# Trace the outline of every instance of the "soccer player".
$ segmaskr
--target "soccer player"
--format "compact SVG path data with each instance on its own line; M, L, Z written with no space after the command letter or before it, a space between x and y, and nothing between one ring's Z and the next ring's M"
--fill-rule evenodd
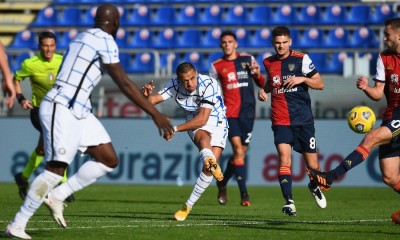
M10 69L8 62L8 59L7 54L2 43L0 41L0 70L2 74L3 78L3 81L2 88L4 96L9 95L9 97L5 100L5 104L10 108L12 108L14 103L14 100L16 96L15 89L12 82L12 77Z
M187 62L179 64L176 70L176 77L169 81L164 88L157 93L150 95L155 88L152 81L142 88L143 93L152 104L157 104L171 98L175 100L179 106L185 110L186 116L186 122L174 127L175 132L182 132L187 131L192 140L198 149L200 154L200 159L204 162L202 171L196 181L195 186L189 198L180 210L175 213L174 218L178 221L184 221L187 217L193 206L212 181L213 176L219 181L223 180L223 175L219 166L217 163L225 146L228 132L228 125L225 113L226 109L222 99L221 89L217 81L209 76L198 74L193 65Z
M120 17L118 9L112 4L99 5L96 12L94 27L79 34L70 44L66 51L55 84L41 102L39 115L43 130L45 149L46 169L34 179L29 189L26 199L18 212L6 228L5 235L28 239L32 238L24 231L29 220L44 201L52 213L53 217L60 227L67 227L67 223L63 217L64 199L71 194L88 186L117 167L119 160L107 132L99 120L91 112L92 108L90 98L92 91L102 78L105 69L123 93L133 102L150 115L165 139L170 139L174 131L169 118L162 114L151 104L147 100L134 83L130 81L119 61L119 50L114 38L120 25ZM55 188L61 180L67 167L73 160L78 150L91 156L68 181Z
M217 60L211 64L210 72L210 76L220 81L223 90L224 102L227 109L227 117L229 125L229 130L228 137L233 150L233 154L228 161L226 169L224 172L224 181L217 182L218 192L217 199L220 204L225 205L227 201L227 183L234 174L240 191L241 200L240 204L243 206L250 206L251 204L246 184L246 153L251 139L255 116L255 107L254 81L259 88L264 86L264 78L260 72L260 67L253 56L246 54L240 54L237 52L238 44L236 40L236 35L231 31L224 31L220 37L220 46L223 52L223 57Z
M355 150L351 153L334 169L328 172L321 172L314 168L309 169L309 174L313 177L314 181L324 188L329 189L333 181L364 161L375 147L379 146L379 161L383 182L400 194L400 147L399 143L400 121L400 94L399 90L400 62L400 18L394 18L385 21L384 36L383 40L387 48L379 54L377 61L376 73L373 78L374 86L369 86L368 79L364 76L359 77L356 82L356 87L361 90L371 99L375 101L381 100L385 95L387 106L382 117L382 125L367 134ZM392 218L395 223L400 224L400 211L392 213Z
M19 194L23 200L26 198L27 190L29 185L28 180L29 178L42 161L44 156L44 146L42 132L39 117L39 107L42 100L45 95L52 87L55 81L58 70L62 60L62 55L55 53L56 49L56 37L54 33L49 31L43 31L38 36L40 53L23 61L19 70L14 73L14 87L15 85L17 99L19 103L24 110L30 109L30 115L31 123L40 134L36 148L32 152L28 162L22 172L18 173L14 176L19 189ZM32 101L26 99L22 93L21 83L25 78L29 78L32 91ZM73 202L74 200L73 194L66 199L67 202ZM67 180L66 171L62 182Z
M292 42L289 29L283 26L279 26L273 29L271 42L276 54L262 60L267 74L267 82L263 89L259 91L259 99L266 102L269 96L265 93L271 93L271 111L272 129L274 133L274 140L279 158L279 169L278 174L279 182L283 196L286 202L282 209L282 213L292 216L296 216L296 209L293 198L291 169L292 161L292 149L303 155L307 166L317 169L319 168L313 113L311 107L311 100L308 91L309 88L319 90L324 89L324 82L321 76L317 71L308 55L290 49ZM317 204L321 208L325 208L327 204L324 196L317 184L310 180L308 187L312 194Z

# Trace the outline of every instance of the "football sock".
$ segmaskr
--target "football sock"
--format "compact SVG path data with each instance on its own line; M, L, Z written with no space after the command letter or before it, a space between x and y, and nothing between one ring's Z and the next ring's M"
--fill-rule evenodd
M93 183L100 177L105 175L113 170L113 168L108 167L103 164L93 160L90 160L86 162L79 168L78 172L68 179L68 181L60 185L53 190L52 197L59 201L63 201L69 196L73 193L76 192Z
M44 157L40 155L37 154L36 149L31 153L29 160L24 169L22 173L22 176L27 180L28 180L34 171L40 164L42 161Z
M241 195L245 193L247 193L246 180L246 166L244 165L240 165L242 166L235 166L235 174L238 185Z
M193 206L201 196L202 194L210 184L212 182L213 178L213 176L208 176L204 173L202 171L196 181L194 188L189 198L186 202L186 206L187 204L191 210Z
M221 187L226 186L230 178L232 177L235 172L235 165L234 167L232 159L231 157L228 161L226 169L224 173L223 172L224 177L223 181L217 181L217 186Z
M68 180L67 175L67 169L64 171L64 175L61 181L61 183L63 183L67 181Z
M279 171L278 177L281 190L283 196L286 200L292 199L292 181L291 170L289 166L280 166Z
M201 150L200 153L201 160L203 160L203 161L207 158L205 157L212 156L214 159L215 157L211 149L205 148Z
M24 227L25 227L30 218L31 218L36 210L40 207L48 193L52 189L60 182L62 177L52 172L46 170L36 177L32 183L30 187L26 198L18 213L16 215L13 221Z
M360 145L341 162L333 171L335 176L333 177L336 179L344 174L351 169L358 165L362 162L368 157L369 153L369 151L362 146Z

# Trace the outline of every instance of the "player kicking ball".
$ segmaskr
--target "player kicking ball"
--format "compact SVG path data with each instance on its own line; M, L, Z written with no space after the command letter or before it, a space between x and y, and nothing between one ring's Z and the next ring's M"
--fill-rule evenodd
M164 88L157 93L152 95L151 94L155 88L152 81L141 88L144 95L151 103L155 105L168 99L173 98L179 106L185 110L186 116L186 122L174 127L175 133L180 132L187 131L192 140L199 150L201 160L204 161L203 169L196 181L195 186L190 196L182 208L175 213L174 218L178 221L184 221L192 209L193 205L195 204L212 181L213 177L219 181L223 181L223 175L220 167L217 163L225 146L228 133L228 125L225 113L226 109L222 99L221 89L216 80L206 75L199 75L193 65L187 62L183 62L177 68L176 75L172 80L168 82Z

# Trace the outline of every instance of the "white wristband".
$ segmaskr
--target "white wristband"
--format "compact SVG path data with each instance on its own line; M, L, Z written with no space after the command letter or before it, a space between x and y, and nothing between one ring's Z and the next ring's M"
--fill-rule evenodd
M177 126L175 126L173 128L175 134L177 131Z

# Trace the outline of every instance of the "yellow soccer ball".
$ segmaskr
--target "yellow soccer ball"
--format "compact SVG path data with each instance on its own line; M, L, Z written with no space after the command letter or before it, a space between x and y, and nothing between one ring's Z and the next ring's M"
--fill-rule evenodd
M372 109L367 106L357 106L352 109L351 110L348 115L348 124L349 126L354 132L362 134L366 133L372 130L376 122L376 117Z

